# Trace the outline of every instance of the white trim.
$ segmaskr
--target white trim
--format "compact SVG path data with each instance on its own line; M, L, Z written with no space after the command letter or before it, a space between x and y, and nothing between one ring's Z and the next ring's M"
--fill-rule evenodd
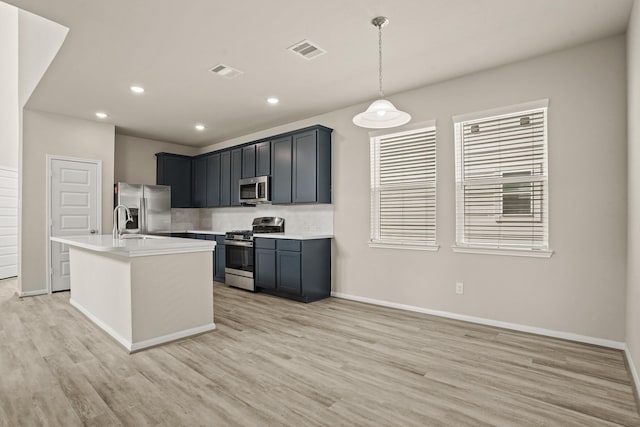
M145 348L151 347L183 338L215 330L216 326L214 322L197 327L184 330L165 335L147 340L137 342L132 344L130 351L133 352L141 350Z
M388 129L384 129L372 131L368 132L370 139L379 137L384 136L396 136L401 135L407 133L411 133L416 130L421 130L423 129L428 130L432 128L435 129L436 127L436 120L429 120L417 123L413 123L403 126L396 128L395 131L391 131Z
M26 291L20 291L18 294L19 297L28 297L32 296L45 295L50 293L48 289L40 289L42 290Z
M496 117L521 112L525 112L538 109L548 108L549 101L548 97L543 99L507 106L494 108L475 112L456 115L451 118L454 124L461 122L467 122L485 118L488 117Z
M131 353L137 351L150 347L173 341L198 334L215 330L217 326L213 322L208 324L184 330L142 341L132 343L128 340L116 332L109 326L91 313L72 298L69 299L70 304L80 311L80 312L123 346Z
M0 208L7 210L12 213L5 215L1 215L6 218L12 218L15 212L16 227L10 226L5 227L10 230L8 234L1 237L15 237L16 243L13 245L4 246L4 250L8 248L12 251L15 247L15 252L10 252L3 254L10 256L15 255L16 259L15 264L11 264L0 267L0 280L11 277L17 277L19 272L18 264L19 252L20 251L19 236L19 177L17 169L11 168L4 166L0 166L0 178L7 181L7 185L2 187L3 194L7 190L10 192L0 197L4 201L0 204ZM15 208L11 205L15 202ZM12 194L15 190L15 197ZM15 230L15 234L10 232Z
M500 255L524 257L545 258L550 258L555 252L551 250L535 249L529 249L491 248L485 247L452 245L453 252L460 253L467 253L491 255Z
M634 363L628 346L625 344L624 352L635 387L635 391L637 395L640 395L640 377Z
M373 299L336 292L330 294L335 297L359 302L426 314L446 318L490 326L551 337L601 346L621 350L625 349L625 343L621 342L559 331L506 322L449 312L429 309L420 307Z
M50 237L51 227L49 226L51 219L51 185L52 161L55 160L69 161L94 164L96 165L96 169L97 192L96 196L97 214L97 225L98 234L101 234L102 222L102 159L87 159L70 157L66 156L47 154L46 157L46 216L45 220L46 238L46 283L48 293L51 293L51 242Z
M413 245L406 243L398 243L398 244L379 242L371 242L371 240L368 244L369 247L374 248L380 248L395 249L408 250L431 251L435 252L439 250L440 245Z

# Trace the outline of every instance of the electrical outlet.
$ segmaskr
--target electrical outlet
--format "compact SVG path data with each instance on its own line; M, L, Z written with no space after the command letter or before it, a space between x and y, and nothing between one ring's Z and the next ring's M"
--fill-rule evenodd
M464 292L464 287L463 282L456 282L456 286L455 288L456 294L463 294Z

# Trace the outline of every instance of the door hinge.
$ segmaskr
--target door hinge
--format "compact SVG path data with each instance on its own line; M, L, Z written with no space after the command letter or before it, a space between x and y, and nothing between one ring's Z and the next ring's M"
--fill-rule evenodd
M53 276L54 274L54 269L52 268L50 268L50 275Z

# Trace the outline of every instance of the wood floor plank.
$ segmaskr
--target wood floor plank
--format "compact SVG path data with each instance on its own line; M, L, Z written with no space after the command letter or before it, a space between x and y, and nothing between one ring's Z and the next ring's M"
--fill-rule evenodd
M631 380L621 351L332 298L309 304L214 285L215 331L129 355L122 347L70 305L68 292L18 299L15 280L0 281L0 426L64 425L153 426L379 426L640 426Z

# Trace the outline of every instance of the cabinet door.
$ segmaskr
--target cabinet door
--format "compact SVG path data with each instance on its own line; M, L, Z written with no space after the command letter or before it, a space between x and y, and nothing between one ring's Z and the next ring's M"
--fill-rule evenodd
M225 255L226 251L225 250L225 245L217 243L214 253L215 262L214 265L214 280L225 284L225 271L226 259Z
M192 161L191 157L184 156L165 153L157 153L157 160L156 183L159 185L166 185L171 186L171 208L187 208L192 206Z
M207 200L207 157L199 157L194 159L193 159L192 201L192 207L205 207Z
M256 145L251 145L242 148L242 178L251 178L256 176Z
M317 201L317 134L315 130L295 135L293 137L293 162L292 166L293 174L292 203L308 203Z
M276 251L268 249L255 249L255 285L262 288L275 289L276 287Z
M272 141L271 145L272 171L271 189L272 191L272 204L287 204L291 203L292 175L292 139L290 136Z
M206 179L207 183L206 198L206 207L216 207L220 206L220 190L221 186L220 179L221 173L220 168L221 164L220 159L220 153L207 156L207 175Z
M242 163L242 149L238 148L231 151L231 206L240 206L239 193L239 180L241 179Z
M231 206L231 151L226 151L221 153L220 162L221 162L220 169L220 206Z
M212 272L212 280L215 280L216 270L216 252L218 248L217 245L212 255L212 267L213 265ZM207 234L205 238L207 239L205 240L210 240L214 241L215 239L215 235L211 235Z
M277 287L278 289L299 294L301 293L301 253L299 252L277 251Z
M255 163L256 172L256 176L265 176L271 174L271 141L266 141L255 145L256 156Z

